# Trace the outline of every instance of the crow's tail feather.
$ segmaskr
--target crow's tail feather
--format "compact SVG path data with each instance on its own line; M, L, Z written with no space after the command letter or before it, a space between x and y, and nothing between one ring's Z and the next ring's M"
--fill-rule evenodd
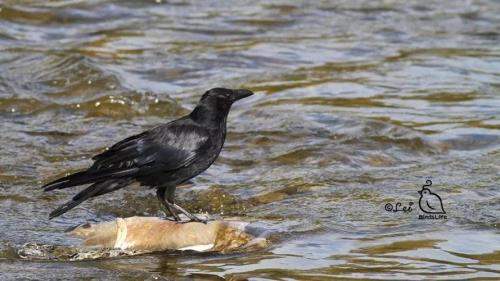
M124 170L108 170L86 171L78 172L51 182L43 186L44 191L50 191L56 189L62 189L74 186L97 182L103 181L103 180L111 178L117 178L129 176L137 172L139 168L131 168Z
M66 185L70 182L75 180L79 178L83 178L86 175L87 171L81 171L58 179L42 186L46 192L55 189L56 189L66 184Z
M131 181L128 179L112 179L108 180L97 182L83 190L74 196L71 201L67 202L53 211L49 215L49 219L59 216L63 214L77 206L89 198L101 195L121 188L127 185Z

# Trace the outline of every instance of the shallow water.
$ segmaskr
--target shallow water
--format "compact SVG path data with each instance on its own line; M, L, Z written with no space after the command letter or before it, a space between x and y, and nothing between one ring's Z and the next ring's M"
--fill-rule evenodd
M500 32L500 4L496 1L316 1L273 1L234 1L230 4L211 1L19 1L0 2L0 113L2 135L0 139L0 274L3 279L89 279L241 279L245 278L323 280L334 278L399 280L438 279L500 279ZM211 168L195 179L192 186L178 188L178 199L191 210L241 217L268 231L274 246L264 251L241 254L160 254L86 262L49 262L21 260L12 249L27 242L63 245L74 242L63 234L63 229L88 220L107 220L116 216L162 215L152 191L133 187L83 204L60 218L48 221L48 213L68 199L75 190L42 193L40 184L90 165L90 157L123 138L188 113L205 90L215 86L240 87L254 90L257 94L234 105L228 124L229 135L222 154ZM419 220L418 192L427 179L432 179L431 190L441 196L447 219ZM414 203L412 212L387 212L384 208L387 203Z

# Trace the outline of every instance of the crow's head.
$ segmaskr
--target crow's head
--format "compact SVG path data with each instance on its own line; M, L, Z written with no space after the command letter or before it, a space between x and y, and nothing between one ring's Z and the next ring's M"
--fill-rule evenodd
M200 101L200 103L208 104L213 105L222 106L226 105L229 106L237 100L253 95L253 92L243 89L237 89L217 88L213 88L204 93Z
M253 92L243 89L213 88L204 93L196 107L190 115L195 121L202 123L209 123L214 124L225 120L233 103L238 100L253 95Z
M253 92L243 89L213 88L204 93L204 94L200 100L199 105L202 105L213 111L221 113L228 113L231 106L234 102L240 99L253 95Z

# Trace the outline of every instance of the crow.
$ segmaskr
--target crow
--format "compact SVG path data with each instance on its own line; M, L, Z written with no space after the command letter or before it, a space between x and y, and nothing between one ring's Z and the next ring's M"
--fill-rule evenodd
M176 211L183 213L192 221L205 222L190 213L174 202L174 193L177 185L181 184L200 174L212 165L218 156L224 144L226 133L226 122L228 114L233 102L252 95L252 91L241 89L213 88L204 93L196 107L190 114L142 133L129 137L115 144L104 152L93 157L94 162L92 166L86 170L78 172L51 182L43 186L44 191L48 191L88 184L92 184L75 195L72 199L50 213L49 219L59 216L75 207L90 198L102 195L125 187L131 183L138 182L143 186L155 188L157 197L160 202L173 217L177 221L182 221Z

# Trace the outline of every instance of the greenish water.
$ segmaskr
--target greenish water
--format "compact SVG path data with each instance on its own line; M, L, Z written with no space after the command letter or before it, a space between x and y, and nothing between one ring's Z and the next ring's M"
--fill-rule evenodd
M0 1L0 273L1 279L122 279L239 280L244 279L291 280L369 279L390 280L453 279L500 280L500 5L498 1L234 1L225 3L214 1L7 1ZM231 254L193 254L161 253L125 258L79 262L32 261L19 258L13 249L27 242L66 245L73 242L62 231L81 222L109 220L116 216L162 215L152 191L134 187L91 201L61 217L48 222L48 213L69 198L76 190L43 193L38 186L56 177L88 166L90 157L118 140L188 113L205 90L217 86L249 88L257 94L236 104L229 117L227 141L219 160L189 186L178 189L179 200L191 210L199 210L231 217L238 216L267 231L274 246L258 252ZM441 196L447 220L419 220L418 192L429 177L433 182L431 190ZM415 202L411 213L384 211L385 204Z

